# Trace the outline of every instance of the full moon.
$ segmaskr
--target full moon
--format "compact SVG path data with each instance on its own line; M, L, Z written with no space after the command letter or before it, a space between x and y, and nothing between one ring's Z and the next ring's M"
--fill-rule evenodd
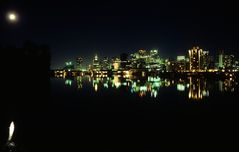
M16 15L14 14L10 14L9 17L10 20L16 20Z
M18 16L15 12L11 12L7 14L7 19L11 22L16 22L18 20Z

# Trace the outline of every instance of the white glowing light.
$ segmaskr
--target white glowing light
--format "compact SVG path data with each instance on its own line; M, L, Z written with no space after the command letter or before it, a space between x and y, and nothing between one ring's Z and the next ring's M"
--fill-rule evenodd
M15 125L14 127L14 122L11 122L9 129L9 136L8 141L11 141L14 131Z
M9 17L10 20L16 20L16 15L14 14L10 14Z
M7 15L7 18L9 22L17 22L18 21L18 17L17 13L13 12L9 12Z

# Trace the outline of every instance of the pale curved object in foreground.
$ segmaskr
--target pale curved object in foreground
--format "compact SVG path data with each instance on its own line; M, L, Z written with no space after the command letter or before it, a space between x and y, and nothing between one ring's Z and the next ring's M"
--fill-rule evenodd
M12 121L9 128L9 134L8 141L11 141L14 131L15 125L14 127L14 122Z

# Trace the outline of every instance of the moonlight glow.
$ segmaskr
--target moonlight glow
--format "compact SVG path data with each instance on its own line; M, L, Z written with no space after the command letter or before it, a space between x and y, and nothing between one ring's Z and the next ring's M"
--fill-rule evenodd
M15 12L11 12L7 14L7 19L11 22L16 22L18 20L18 16Z

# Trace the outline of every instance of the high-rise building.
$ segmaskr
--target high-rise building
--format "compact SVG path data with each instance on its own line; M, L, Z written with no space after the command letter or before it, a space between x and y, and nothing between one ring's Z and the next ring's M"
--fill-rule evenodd
M118 71L120 68L120 64L121 62L119 58L114 58L112 62L113 64L113 69L114 71Z
M144 50L140 50L136 52L132 54L131 55L131 67L135 68L139 68L156 69L160 69L162 64L162 59L159 57L158 50L149 50L151 51Z
M110 61L108 57L104 57L100 64L101 66L101 70L111 70L111 65Z
M74 69L74 65L72 61L68 61L70 62L65 62L65 67L62 69L67 70L69 71Z
M147 68L152 69L161 69L162 60L159 56L158 50L152 50L149 52L149 56L147 60L146 61Z
M190 63L189 67L190 65L189 70L192 72L200 72L202 68L201 63L202 65L203 50L198 47L193 47L192 49L188 51L189 53L189 63Z
M131 61L132 61L131 63L133 68L146 68L149 57L149 53L145 50L139 50L139 51L133 54L131 54Z
M100 62L97 55L96 54L93 60L93 68L92 66L93 70L100 70Z
M81 57L77 57L76 60L76 68L77 70L81 70L82 69L82 65L83 59Z
M184 56L177 56L177 63L176 61L177 65L177 72L184 72L186 69L186 57Z
M209 55L209 51L203 51L202 53L200 65L200 69L205 71L209 69L210 68L211 58Z
M223 61L225 70L230 70L234 69L235 65L235 56L233 55L224 55L224 63Z
M234 55L224 54L224 52L222 51L219 52L218 68L221 69L226 70L230 70L228 71L236 69L236 62L235 57Z
M211 56L209 55L209 51L203 51L201 57L200 62L201 60L200 64L200 68L201 72L205 72L209 70L214 70L215 68L215 62L213 56Z
M218 67L219 69L223 69L224 67L223 60L224 56L224 52L222 51L220 51L219 54L219 58L217 59L219 59L218 63Z
M169 58L165 60L165 64L166 72L176 72L177 68L176 70L176 65L175 60L174 60L170 58Z

